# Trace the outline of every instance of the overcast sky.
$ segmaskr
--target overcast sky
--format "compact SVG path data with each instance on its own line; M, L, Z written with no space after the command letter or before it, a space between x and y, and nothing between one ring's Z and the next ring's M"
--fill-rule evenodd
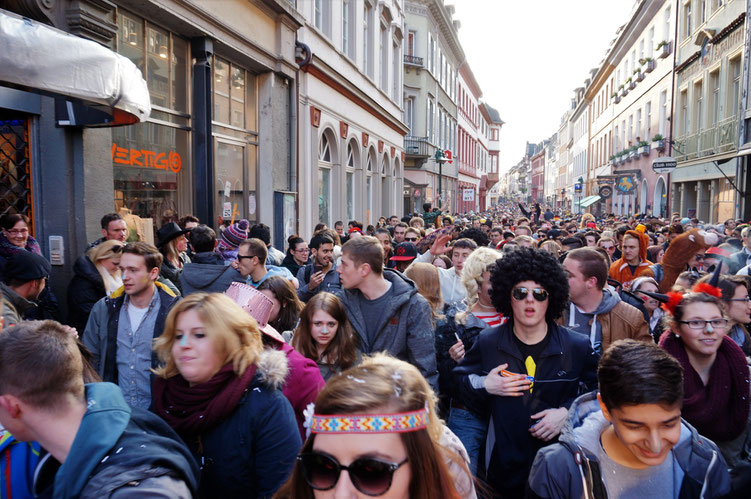
M502 173L522 158L526 141L539 142L557 132L561 117L569 104L575 88L582 86L590 69L598 66L618 28L627 22L635 0L525 0L520 2L509 0L445 0L445 4L454 4L456 8L455 18L461 21L459 37L466 56L483 93L483 100L498 110L505 123L501 132L500 172Z

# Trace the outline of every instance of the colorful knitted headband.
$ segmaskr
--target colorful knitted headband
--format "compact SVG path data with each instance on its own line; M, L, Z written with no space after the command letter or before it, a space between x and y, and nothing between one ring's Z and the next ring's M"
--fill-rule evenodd
M428 423L428 409L421 409L415 411L391 414L340 415L313 415L310 429L313 434L322 433L401 433L415 431L426 428Z

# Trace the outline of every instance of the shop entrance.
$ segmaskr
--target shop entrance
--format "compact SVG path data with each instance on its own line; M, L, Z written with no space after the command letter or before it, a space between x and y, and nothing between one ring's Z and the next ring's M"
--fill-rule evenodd
M29 121L27 117L7 115L0 112L0 184L4 187L0 192L0 215L19 213L28 216L30 221L30 230L33 235L33 196L31 163L29 141Z

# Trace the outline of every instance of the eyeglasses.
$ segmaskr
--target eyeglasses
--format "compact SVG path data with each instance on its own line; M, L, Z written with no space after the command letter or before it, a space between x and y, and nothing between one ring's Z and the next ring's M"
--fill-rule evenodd
M300 454L297 459L301 464L303 477L310 487L316 490L330 490L336 486L342 470L346 470L349 474L351 482L357 490L369 496L379 496L385 494L391 487L394 472L409 461L407 457L399 463L392 463L373 458L359 458L347 466L343 466L334 458L322 453L312 452Z
M736 299L734 298L727 301L736 302L751 302L751 297L747 296L743 298L738 298Z
M538 288L532 289L531 290L525 287L520 287L512 290L512 297L516 300L521 301L526 299L530 291L531 291L534 299L539 302L543 302L548 299L548 293L546 290Z
M237 260L240 261L244 259L250 259L258 257L255 255L239 255L238 253Z
M724 319L700 320L698 319L686 321L678 321L682 324L687 324L689 328L699 330L705 329L708 324L709 324L714 328L720 329L725 328L728 324L729 320L722 318Z
M16 235L21 235L28 234L29 231L27 227L22 229L11 229L7 230L8 233L15 236Z
M697 261L703 261L705 259L705 255L701 254L698 254L693 258Z
M111 251L116 254L122 252L126 245L116 245L118 244L114 245L113 246L111 250Z
M418 241L418 238L416 237L405 237L404 241L405 240L407 242L414 242Z
M301 248L303 249L298 249L294 250L294 252L299 253L305 253L310 252L310 249L308 248Z

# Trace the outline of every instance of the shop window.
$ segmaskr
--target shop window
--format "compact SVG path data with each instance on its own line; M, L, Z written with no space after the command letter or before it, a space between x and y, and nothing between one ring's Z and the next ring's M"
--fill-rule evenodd
M155 227L168 223L191 211L191 119L188 102L188 45L187 41L139 17L124 11L118 11L117 50L140 68L147 83L152 105L152 115L145 121L136 125L112 128L112 156L116 211L127 210L136 215L152 219Z
M214 60L213 114L212 121L214 142L215 188L214 199L218 225L227 225L233 221L244 218L252 222L258 220L257 205L258 145L256 76L243 68L227 60L217 56Z
M22 116L7 116L0 113L0 184L4 187L0 192L0 215L13 214L23 214L29 217L31 234L33 235L33 211L29 137L29 120Z

